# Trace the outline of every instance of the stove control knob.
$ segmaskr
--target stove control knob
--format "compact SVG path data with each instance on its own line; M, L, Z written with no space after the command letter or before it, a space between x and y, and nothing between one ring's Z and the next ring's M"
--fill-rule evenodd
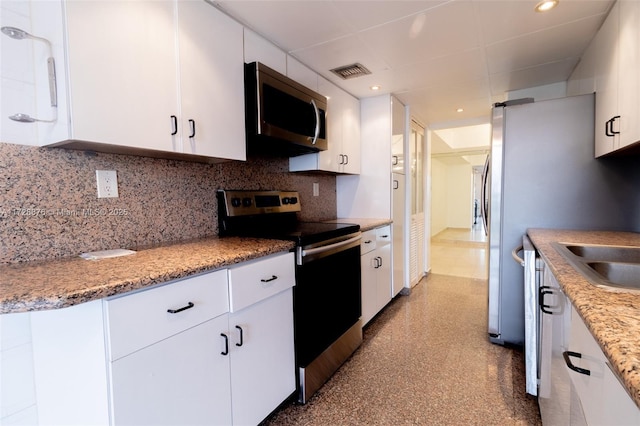
M252 199L250 198L243 198L242 201L243 206L246 207L251 207L252 203Z
M239 198L232 198L231 201L231 205L234 207L239 207L241 204L241 199Z
M287 197L283 197L282 200L282 204L286 205L290 203L290 199Z
M298 200L297 197L290 197L289 199L289 203L292 204L297 204Z

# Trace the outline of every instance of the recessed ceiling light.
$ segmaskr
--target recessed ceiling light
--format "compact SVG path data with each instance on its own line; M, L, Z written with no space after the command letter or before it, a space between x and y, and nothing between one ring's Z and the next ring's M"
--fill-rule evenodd
M463 108L459 108L455 111L459 113L460 113L464 111L464 109Z
M554 8L558 5L559 1L560 0L543 0L535 6L535 11L538 12L545 12L550 10Z
M381 86L377 85L374 85L369 88L374 91L380 90Z

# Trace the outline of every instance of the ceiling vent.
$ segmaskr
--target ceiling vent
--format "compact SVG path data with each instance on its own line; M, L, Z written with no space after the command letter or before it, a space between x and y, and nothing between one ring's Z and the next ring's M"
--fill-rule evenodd
M329 70L344 80L358 77L366 75L372 73L365 67L359 63L348 65L336 68Z

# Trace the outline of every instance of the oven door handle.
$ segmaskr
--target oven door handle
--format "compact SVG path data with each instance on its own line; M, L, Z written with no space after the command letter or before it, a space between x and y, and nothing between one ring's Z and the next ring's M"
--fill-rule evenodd
M298 255L298 264L302 264L302 258L312 255L318 254L324 252L338 249L341 247L349 245L357 241L361 240L362 237L360 233L358 236L353 237L346 240L331 244L315 248L306 249L299 248Z

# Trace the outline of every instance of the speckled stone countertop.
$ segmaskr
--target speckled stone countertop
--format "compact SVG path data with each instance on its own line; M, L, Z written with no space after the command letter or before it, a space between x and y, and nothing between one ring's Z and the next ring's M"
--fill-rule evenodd
M538 229L529 229L527 233L556 278L558 282L591 332L621 380L636 403L640 408L640 292L627 292L610 290L592 285L553 247L552 242L614 245L627 246L640 246L640 233L594 231L593 232Z
M294 243L288 241L227 237L203 239L139 250L134 255L98 260L87 260L77 257L48 261L20 263L0 266L0 314L62 308L135 290L152 285L231 265L271 254L288 251L294 247Z
M360 225L360 230L363 232L380 227L391 224L393 220L389 219L381 219L359 218L340 218L334 220L326 221L332 223L352 223Z

